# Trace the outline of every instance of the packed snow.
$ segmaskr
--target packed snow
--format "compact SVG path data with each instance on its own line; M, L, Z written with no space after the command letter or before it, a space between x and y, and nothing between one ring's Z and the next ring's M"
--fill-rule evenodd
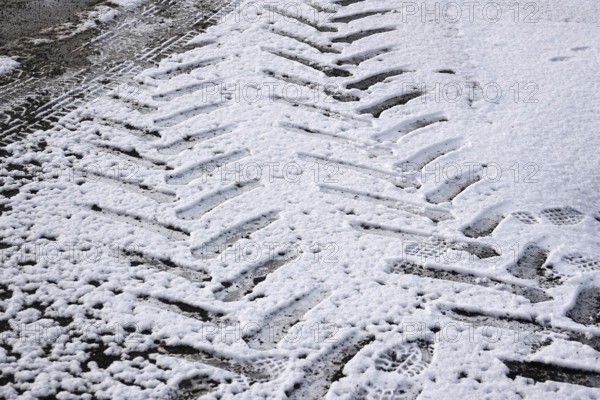
M598 170L600 111L600 2L583 0L574 5L557 0L523 4L505 1L470 6L449 1L349 0L306 2L237 2L210 17L216 24L206 28L193 25L183 35L188 46L151 66L151 55L177 42L173 37L156 49L141 50L144 69L113 66L109 91L85 100L53 125L7 147L0 221L0 250L3 260L0 300L2 396L6 398L112 399L179 398L228 399L496 399L600 399L600 174Z

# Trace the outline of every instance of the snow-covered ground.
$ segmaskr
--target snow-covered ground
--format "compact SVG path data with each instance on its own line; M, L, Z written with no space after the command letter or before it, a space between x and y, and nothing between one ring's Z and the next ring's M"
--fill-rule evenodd
M88 97L51 126L7 147L0 212L0 249L2 260L0 336L1 396L8 398L53 398L144 399L148 398L331 399L596 399L600 398L600 179L598 150L600 143L600 3L594 1L487 2L342 0L335 2L307 0L300 2L241 2L212 17L219 24L193 34L183 32L189 47L142 71L125 70L100 96ZM146 60L157 50L145 49Z
M0 76L8 74L17 68L18 68L20 64L16 61L9 57L5 56L0 56Z

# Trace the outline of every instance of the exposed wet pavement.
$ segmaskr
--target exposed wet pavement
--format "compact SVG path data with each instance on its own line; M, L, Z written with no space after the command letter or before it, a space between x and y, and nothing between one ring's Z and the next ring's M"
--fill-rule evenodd
M76 1L36 1L30 2L6 0L2 4L0 35L0 55L11 57L22 64L17 70L0 78L0 147L22 139L29 133L39 129L48 129L81 101L100 94L106 94L120 85L129 85L128 90L132 90L130 78L142 69L153 65L174 52L185 50L185 44L207 25L206 20L223 6L218 2L208 2L160 0L149 1L134 10L127 10L104 1L92 0ZM153 58L143 56L154 49Z

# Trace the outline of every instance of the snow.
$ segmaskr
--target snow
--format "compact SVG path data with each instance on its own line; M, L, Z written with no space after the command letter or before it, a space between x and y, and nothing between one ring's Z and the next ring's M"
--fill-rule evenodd
M135 9L141 5L146 1L144 0L110 0L109 2L113 4L121 7L125 9L126 10L131 11Z
M107 96L76 109L51 130L36 132L27 143L11 145L11 162L31 165L33 160L48 168L9 200L11 211L0 216L2 242L8 245L2 283L13 291L2 318L36 333L32 326L59 316L71 318L75 335L60 334L48 356L39 340L23 340L11 331L3 338L20 357L2 361L29 398L45 395L68 398L78 388L99 398L169 398L186 378L215 384L204 398L381 398L403 389L409 398L599 398L598 375L586 384L574 377L531 381L522 376L508 378L509 362L542 362L551 366L599 374L598 350L584 340L600 336L598 322L578 323L571 314L583 289L600 287L598 138L599 116L598 49L600 4L587 0L575 8L556 0L542 2L536 23L524 22L528 9L493 22L479 14L456 21L431 21L405 2L368 0L344 6L328 4L338 12L318 20L338 32L321 31L269 10L265 2L243 3L220 23L197 35L195 48L173 56L126 81L140 89L117 100ZM338 40L329 44L340 53L319 52L313 45L374 28L394 28L350 43ZM400 69L404 72L363 89L345 87L375 74ZM383 101L419 90L424 94L375 116ZM102 343L113 362L88 362L85 355ZM397 10L342 23L327 20L374 10ZM387 50L357 65L335 62L383 48ZM308 3L293 4L308 19L318 10ZM478 233L495 215L500 219L490 233ZM337 91L358 97L359 101L337 101ZM529 290L544 293L545 301L521 294ZM14 384L4 389L3 396L16 399ZM47 306L45 314L30 306L34 301ZM41 139L49 145L44 150L31 150ZM415 121L437 122L414 130ZM289 60L291 55L308 61L311 66ZM446 90L462 88L458 99Z
M8 74L20 66L18 62L11 58L6 56L0 56L0 76Z

